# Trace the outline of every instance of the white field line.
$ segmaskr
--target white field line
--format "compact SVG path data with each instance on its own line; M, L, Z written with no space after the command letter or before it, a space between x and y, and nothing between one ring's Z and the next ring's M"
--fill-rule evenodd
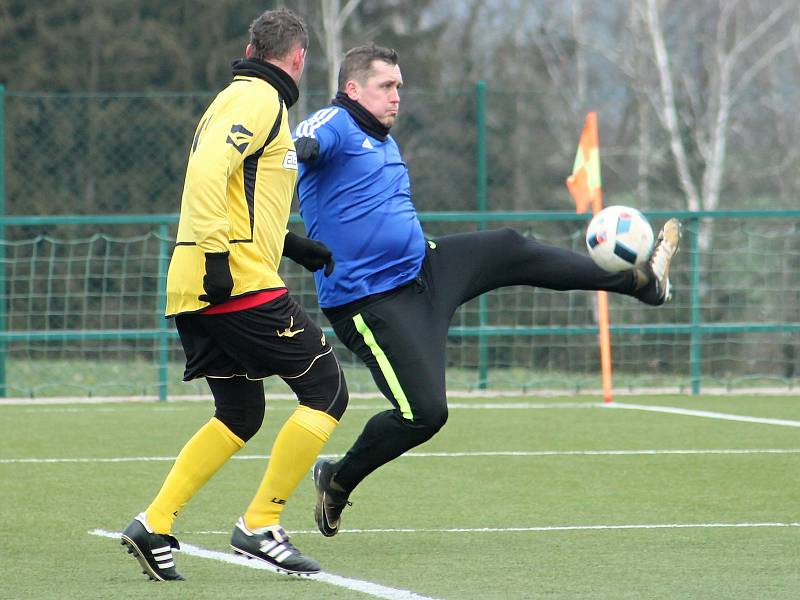
M666 406L633 404L616 402L607 403L595 402L492 402L485 403L472 402L448 402L449 410L540 410L607 409L624 409L673 414L755 423L785 426L800 427L800 420L775 419ZM117 406L73 406L71 407L23 407L22 412L40 413L44 412L67 413L94 412L114 412L121 409ZM349 404L346 411L375 410L385 410L389 403L377 403L375 404ZM188 406L179 407L166 404L157 404L152 409L161 412L175 412L188 410ZM285 410L284 406L271 406L268 399L266 410Z
M30 398L26 397L0 398L0 405L76 404L141 403L159 403L159 398L154 395L138 395L136 396L101 396L83 397L77 396ZM579 395L588 398L599 396L599 390L587 388L577 392L569 389L534 389L486 390L451 390L447 392L449 398L539 397L562 397ZM727 396L731 394L753 396L799 396L800 390L789 387L753 387L733 388L714 386L703 387L703 396ZM614 397L634 396L679 395L688 395L686 386L649 387L623 388L614 390ZM187 401L214 401L210 394L171 395L170 401L180 402ZM365 392L351 392L348 396L355 399L384 399L377 391ZM267 399L296 401L296 396L289 392L267 392Z
M448 403L448 408L452 410L470 409L477 410L522 410L545 409L601 409L608 406L602 403L580 402L555 402L551 403L517 402L464 403ZM48 406L45 402L45 406L29 407L22 405L13 405L22 407L22 412L45 413L43 412L60 413L99 412L117 412L121 410L118 406L103 406L99 405L87 406L74 406L66 407ZM385 410L390 407L389 402L370 404L349 404L346 411L360 410ZM152 409L161 412L175 412L189 410L187 406L171 406L167 404L155 404ZM286 406L275 406L270 404L270 399L267 399L266 410L286 410Z
M173 402L213 402L213 397L207 393L198 395L174 395L166 402L159 401L158 396L126 396L58 397L26 398L22 397L12 398L0 398L0 406L86 404L93 405L102 404L150 403L161 405ZM514 390L476 391L455 390L447 392L448 398L457 398L474 399L505 397L511 398L532 397L572 397L576 395L567 390L535 391L526 392ZM377 400L383 402L380 407L385 407L387 402L379 392L355 392L349 391L349 398L360 400ZM282 401L297 402L297 396L291 393L272 393L267 391L266 396L267 402L274 401ZM584 396L589 400L594 394L587 392Z
M710 418L724 420L745 422L794 427L800 427L800 421L793 420L765 418L715 412L664 406L653 406L613 402L608 405L609 408L626 409L691 416Z
M532 526L528 527L484 528L397 528L375 529L341 529L338 535L349 534L398 533L501 533L534 532L582 531L605 530L647 530L670 529L710 529L733 528L789 528L800 527L800 522L765 522L755 523L746 522L742 523L683 523L649 524L595 525ZM225 531L205 530L179 532L186 535L229 535L231 531ZM293 535L299 535L308 534L319 535L319 530L287 531Z
M302 577L304 579L309 579L360 592L374 597L392 600L435 600L429 597L420 595L413 592L389 587L366 581L345 577L324 572ZM181 543L181 553L254 569L276 572L274 568L260 561L252 560L230 553L209 550L186 543ZM120 539L120 533L99 529L93 529L88 532L89 534L107 538Z
M593 456L648 456L671 455L744 455L767 454L800 454L800 448L756 448L752 449L653 449L631 450L587 450L565 451L558 450L526 451L474 451L452 452L410 452L400 456L399 459L412 458L514 457L570 457ZM135 456L131 457L74 457L52 458L22 458L0 459L0 464L42 464L65 463L117 463L140 462L161 462L174 461L176 457L164 456ZM232 460L269 460L270 454L255 454L253 455L233 455ZM338 455L321 454L320 457L338 458Z

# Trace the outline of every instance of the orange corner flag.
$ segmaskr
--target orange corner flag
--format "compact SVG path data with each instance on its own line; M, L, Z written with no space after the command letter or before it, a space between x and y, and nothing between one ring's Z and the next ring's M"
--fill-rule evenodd
M601 208L601 184L597 122L597 112L591 112L587 114L584 128L581 135L572 173L566 180L566 184L576 203L576 213L584 213L592 209L592 213L597 213Z
M576 203L576 213L585 213L591 208L593 214L597 214L602 208L602 189L600 173L599 147L596 112L589 112L587 116L574 163L572 175L567 178L566 184ZM612 401L612 373L608 297L607 291L597 291L597 306L602 386L604 399L607 403Z

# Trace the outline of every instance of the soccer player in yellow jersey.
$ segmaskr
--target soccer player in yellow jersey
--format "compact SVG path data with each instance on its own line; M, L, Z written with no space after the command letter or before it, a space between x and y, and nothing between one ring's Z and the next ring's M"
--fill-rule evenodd
M277 374L297 393L299 405L277 434L266 471L252 501L234 527L230 544L235 552L263 561L279 570L296 574L318 573L320 565L294 548L279 521L285 504L302 477L306 475L347 407L348 395L342 371L321 330L290 296L276 269L283 254L309 269L331 275L334 265L330 251L321 243L286 232L297 173L296 153L287 119L287 110L298 98L298 84L304 67L308 36L304 23L288 9L264 12L252 23L244 60L234 63L232 84L218 94L198 123L190 148L177 237L167 277L167 317L173 317L186 355L185 381L205 376L215 400L215 414L183 447L161 488L147 509L135 517L122 534L122 542L152 580L180 580L171 552L179 544L171 534L174 519L197 491L260 429L266 406L262 379Z

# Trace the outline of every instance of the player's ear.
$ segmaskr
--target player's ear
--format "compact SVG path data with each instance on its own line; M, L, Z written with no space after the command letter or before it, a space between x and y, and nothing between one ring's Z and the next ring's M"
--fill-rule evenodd
M360 99L360 85L354 80L348 80L345 86L344 90L350 100L357 101Z
M253 57L255 53L255 50L252 44L248 43L248 44L245 49L245 57L249 59Z
M304 65L306 54L306 49L299 46L293 51L292 58L292 63L295 70L302 72Z

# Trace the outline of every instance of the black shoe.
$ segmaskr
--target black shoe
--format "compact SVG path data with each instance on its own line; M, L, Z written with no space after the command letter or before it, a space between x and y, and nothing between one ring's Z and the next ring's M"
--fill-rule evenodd
M640 290L636 292L636 297L645 303L657 306L662 305L671 298L671 287L669 277L670 262L678 250L682 233L680 221L672 217L665 224L660 232L652 252L646 264L636 269Z
M125 529L121 535L121 545L126 546L129 554L133 554L143 568L143 574L147 575L151 580L160 581L184 580L183 576L176 571L171 549L180 550L179 542L171 535L154 533L147 524L145 513L139 513Z
M348 500L349 493L332 489L331 483L334 475L334 461L327 459L318 459L314 465L313 470L313 478L317 492L317 496L315 508L315 519L319 530L325 537L331 537L338 533L342 511L347 505L352 505Z
M236 553L252 558L261 560L273 566L278 570L291 574L306 575L317 573L321 570L320 565L314 560L301 554L289 541L288 536L283 528L279 526L272 527L261 533L254 532L247 529L242 518L239 518L233 530L230 545Z

